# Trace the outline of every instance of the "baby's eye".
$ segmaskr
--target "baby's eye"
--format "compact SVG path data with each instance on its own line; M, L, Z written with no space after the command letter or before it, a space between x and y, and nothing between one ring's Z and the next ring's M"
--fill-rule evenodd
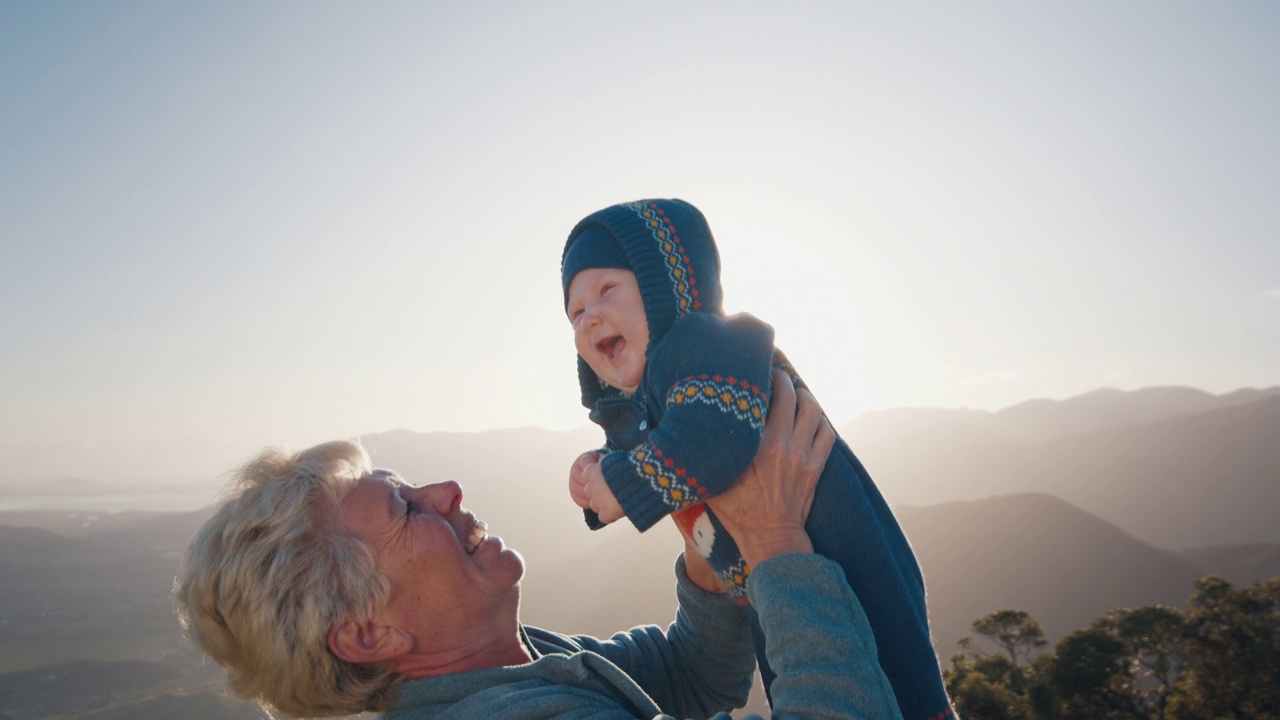
M418 505L411 501L406 500L406 516L411 516L419 511Z
M617 285L614 283L607 283L600 289L600 294L603 295L612 289Z

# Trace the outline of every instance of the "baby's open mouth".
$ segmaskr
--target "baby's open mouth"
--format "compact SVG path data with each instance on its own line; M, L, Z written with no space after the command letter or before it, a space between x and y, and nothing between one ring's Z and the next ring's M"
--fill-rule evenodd
M621 335L608 338L598 343L596 347L599 352L609 359L613 359L623 340Z

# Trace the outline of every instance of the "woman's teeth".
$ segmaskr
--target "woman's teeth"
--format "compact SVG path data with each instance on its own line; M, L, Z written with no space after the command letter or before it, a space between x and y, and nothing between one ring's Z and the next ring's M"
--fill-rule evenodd
M477 522L472 528L468 536L465 549L468 554L472 554L484 540L488 537L487 530L487 525L483 522Z

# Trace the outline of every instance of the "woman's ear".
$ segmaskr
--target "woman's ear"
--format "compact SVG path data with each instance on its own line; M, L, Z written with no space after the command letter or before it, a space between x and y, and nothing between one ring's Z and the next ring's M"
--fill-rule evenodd
M414 639L410 634L394 626L381 624L374 620L357 620L348 616L337 621L330 627L327 638L327 644L332 654L345 661L357 664L380 663L392 660L408 653L414 647Z

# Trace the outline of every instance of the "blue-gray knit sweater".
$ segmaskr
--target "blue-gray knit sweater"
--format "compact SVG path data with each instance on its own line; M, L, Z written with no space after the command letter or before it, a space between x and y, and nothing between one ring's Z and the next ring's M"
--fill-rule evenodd
M746 613L730 599L701 590L686 578L681 558L677 565L679 607L676 620L665 632L655 626L639 627L605 640L526 628L526 643L534 657L532 663L408 681L385 720L618 720L692 718L731 719L727 711L745 704L753 670L751 633ZM876 660L875 644L862 608L834 563L817 555L787 555L765 561L756 568L749 583L752 600L770 640L769 656L779 676L774 686L773 717L782 720L853 719L902 720L890 686ZM761 720L755 714L741 720Z

